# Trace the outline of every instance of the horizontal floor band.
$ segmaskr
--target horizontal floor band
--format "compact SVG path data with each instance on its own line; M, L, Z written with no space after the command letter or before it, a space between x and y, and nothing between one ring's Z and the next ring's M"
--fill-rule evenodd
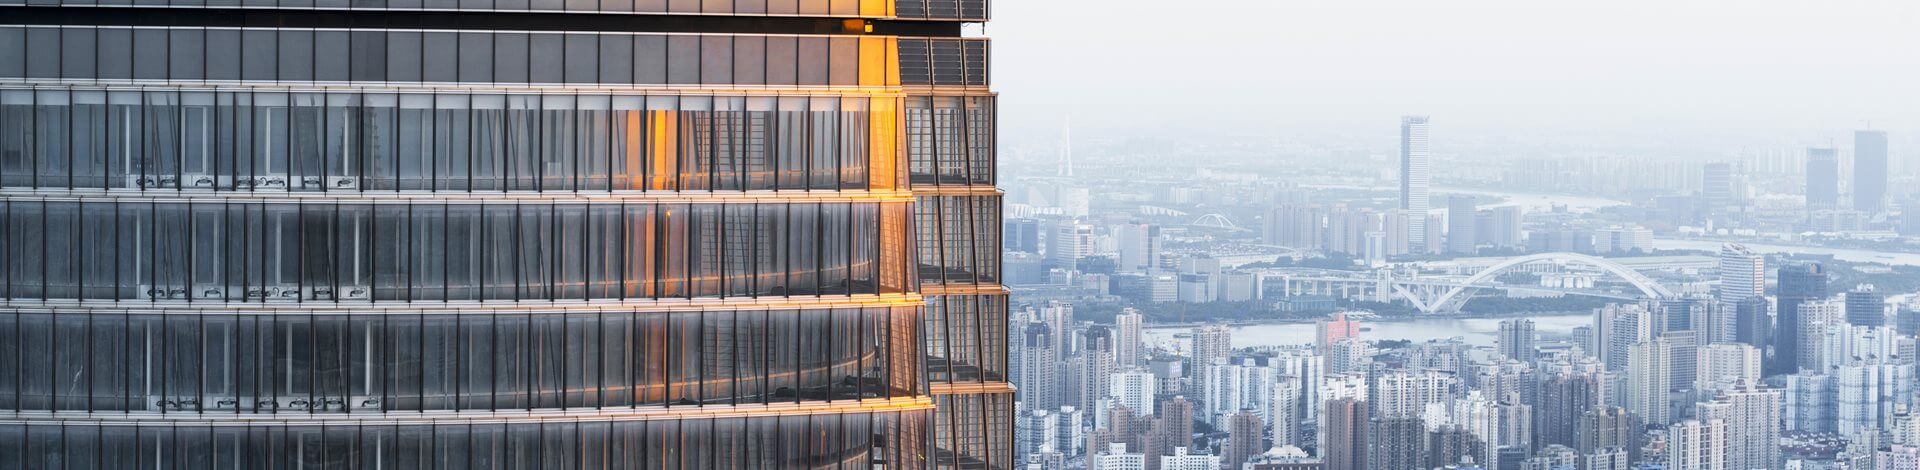
M101 425L165 425L194 424L263 426L268 425L302 426L327 425L478 424L495 423L645 421L652 420L696 419L931 410L935 407L930 397L919 397L833 402L761 405L723 405L619 408L615 409L552 411L450 411L314 414L300 415L249 413L67 412L38 412L30 411L0 412L0 426L27 424L56 425L90 424Z
M836 190L729 191L566 191L547 192L525 191L435 191L408 190L290 191L281 192L192 189L48 189L0 188L0 201L17 202L47 201L64 202L98 202L105 203L130 201L164 203L198 202L338 204L411 204L415 203L512 204L526 203L561 204L621 203L626 202L749 203L782 202L911 202L916 194L902 191Z
M799 35L882 35L924 37L962 37L962 21L921 21L858 17L748 16L732 15L535 11L433 11L373 9L187 8L65 6L61 7L0 6L0 17L13 24L50 25L197 26L212 27L365 28L483 30L794 34Z
M9 313L108 314L231 315L235 314L277 315L348 314L354 315L405 314L500 313L523 312L531 313L664 312L707 310L818 309L847 307L924 306L924 301L919 294L882 294L876 295L715 298L635 300L492 301L488 302L460 301L308 301L304 302L144 301L0 300L0 311Z

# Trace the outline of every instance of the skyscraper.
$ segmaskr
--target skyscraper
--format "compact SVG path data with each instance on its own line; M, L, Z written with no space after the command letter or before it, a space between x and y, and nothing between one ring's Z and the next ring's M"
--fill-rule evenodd
M1232 415L1227 419L1228 439L1221 455L1223 464L1229 467L1237 468L1251 457L1258 455L1267 449L1263 444L1263 424L1259 416L1252 412L1242 411Z
M1470 255L1476 253L1478 238L1476 234L1476 216L1477 212L1474 197L1470 195L1455 194L1448 197L1448 231L1446 239L1447 252L1452 253Z
M1808 210L1834 209L1839 207L1839 166L1837 150L1833 148L1807 148L1806 153L1805 184L1805 203Z
M1583 414L1575 427L1576 450L1583 454L1591 454L1607 448L1622 448L1629 452L1632 460L1638 460L1640 453L1643 421L1635 414L1621 407L1605 407L1591 410Z
M1854 133L1853 192L1853 208L1870 215L1884 210L1889 177L1888 136L1885 131L1859 130Z
M1427 227L1430 204L1429 195L1431 159L1428 118L1424 116L1403 116L1401 122L1400 176L1400 209L1408 212L1408 239L1411 249L1424 251L1429 244Z
M1053 410L1065 403L1061 394L1064 390L1061 374L1061 363L1055 349L1057 343L1054 332L1047 323L1031 322L1023 326L1020 336L1016 337L1013 351L1016 361L1012 381L1022 392L1019 400L1030 410Z
M1802 265L1782 266L1777 270L1777 279L1774 338L1773 345L1774 353L1769 374L1790 373L1796 371L1799 365L1801 339L1799 309L1800 303L1827 298L1828 294L1828 275L1821 264L1811 263Z
M1672 389L1673 344L1665 338L1656 338L1633 345L1629 351L1629 365L1627 370L1626 408L1644 419L1647 423L1664 425L1669 423L1669 393Z
M1701 198L1708 214L1723 214L1733 205L1734 197L1734 184L1733 167L1730 163L1718 162L1706 164L1703 169Z
M1122 369L1137 367L1140 363L1141 332L1143 315L1133 308L1126 308L1116 316L1114 355L1116 366Z
M1757 386L1745 386L1734 389L1723 390L1709 402L1700 403L1696 414L1700 419L1710 422L1716 420L1725 422L1727 426L1726 438L1727 469L1757 469L1776 468L1779 463L1779 447L1780 425L1779 412L1782 396L1778 391L1764 389Z
M233 460L181 466L459 468L518 462L525 466L692 467L721 458L764 467L1011 465L1012 388L1006 384L1005 293L996 285L1000 202L992 192L992 95L986 88L986 41L960 37L961 23L985 21L985 3L911 0L668 2L325 2L247 4L135 5L108 15L78 2L33 13L37 27L0 26L0 36L33 40L31 59L8 49L0 125L35 130L39 139L0 138L0 152L39 162L0 176L9 234L9 246L41 246L35 276L11 275L0 323L24 326L0 341L32 367L8 378L12 411L57 413L34 424L59 428L72 449L101 449L102 458L131 460L135 441L160 431L168 444L140 450L141 458L180 463L216 445ZM167 350L94 345L164 336ZM936 113L942 142L965 142L959 155L931 145ZM805 451L779 450L782 442L805 442Z
M1856 326L1885 326L1886 319L1885 310L1886 303L1884 294L1878 293L1872 285L1861 285L1845 294L1846 323Z
M1718 266L1720 285L1716 298L1721 302L1730 304L1751 298L1764 296L1765 280L1765 257L1740 244L1727 243L1723 245L1720 252Z

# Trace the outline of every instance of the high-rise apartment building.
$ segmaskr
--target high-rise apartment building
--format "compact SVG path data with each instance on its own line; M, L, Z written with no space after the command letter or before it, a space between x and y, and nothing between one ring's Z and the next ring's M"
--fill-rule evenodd
M1861 285L1845 294L1846 323L1856 326L1870 326L1877 327L1886 325L1886 308L1885 295L1876 291L1873 285Z
M1885 209L1890 173L1888 147L1888 135L1885 131L1867 130L1859 130L1854 133L1854 147L1852 199L1853 208L1870 216Z
M1530 361L1534 359L1537 338L1534 321L1528 319L1513 319L1500 321L1498 329L1497 344L1499 352L1508 358L1521 361Z
M1408 213L1408 238L1410 249L1424 251L1429 246L1428 213L1430 206L1429 189L1430 185L1431 157L1428 116L1404 116L1401 121L1400 176L1400 208Z
M1667 468L1675 470L1728 470L1729 448L1727 444L1728 422L1717 419L1702 420L1687 420L1668 427L1667 432L1669 443Z
M179 462L182 467L364 466L369 467L625 467L1012 466L1012 388L1007 383L1005 291L998 286L1000 196L994 188L994 97L986 87L987 41L961 36L962 24L986 20L985 1L868 0L802 1L320 0L316 1L147 4L101 8L77 0L7 15L0 35L0 196L9 264L0 323L0 354L25 367L0 372L0 406L27 435L62 434L61 453L118 461ZM49 453L29 455L28 468L55 465Z
M1142 332L1143 315L1138 311L1129 307L1116 316L1115 322L1114 357L1116 367L1123 369L1132 368L1138 366L1141 360Z
M1344 397L1327 400L1324 404L1319 430L1320 435L1318 451L1326 470L1365 470L1371 468L1368 461L1370 417L1366 400Z
M1674 359L1674 343L1665 337L1635 344L1629 350L1629 365L1626 370L1627 381L1625 397L1626 408L1644 419L1647 423L1664 425L1669 423L1669 393L1672 389L1672 370Z
M1780 392L1752 386L1722 391L1710 401L1698 404L1697 418L1709 422L1717 420L1727 423L1726 439L1727 469L1765 469L1778 467L1780 456L1779 450L1780 424L1779 413L1782 397Z
M1447 198L1447 221L1446 251L1450 253L1471 255L1476 253L1479 239L1476 233L1477 223L1477 211L1474 197L1470 195L1454 194Z
M1630 460L1638 461L1640 452L1644 421L1638 415L1620 407L1604 407L1594 409L1582 414L1575 426L1575 449L1582 454L1592 454L1610 448L1625 449L1630 455Z

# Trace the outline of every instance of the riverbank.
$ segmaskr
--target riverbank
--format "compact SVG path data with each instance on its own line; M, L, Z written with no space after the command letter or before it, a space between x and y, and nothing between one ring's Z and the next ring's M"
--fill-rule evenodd
M1535 317L1553 317L1577 315L1591 315L1592 311L1538 311L1532 312L1486 313L1468 313L1401 316L1380 316L1376 315L1361 321L1366 323L1427 320L1436 319L1501 319ZM1144 328L1191 328L1209 325L1223 325L1231 327L1273 325L1314 324L1326 316L1311 318L1283 318L1214 322L1195 321L1191 322L1157 322L1144 324Z

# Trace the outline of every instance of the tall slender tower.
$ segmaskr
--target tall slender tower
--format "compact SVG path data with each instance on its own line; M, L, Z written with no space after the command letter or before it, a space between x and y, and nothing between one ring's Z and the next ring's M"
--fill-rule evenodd
M64 455L201 468L683 467L1010 467L1013 414L1007 371L1005 291L997 286L1000 197L993 187L993 97L986 87L987 41L961 36L962 25L987 19L984 0L704 1L662 0L334 0L248 1L96 5L76 0L4 8L0 41L0 228L9 268L0 287L0 428L64 438L3 467L53 468Z
M1768 374L1792 373L1798 370L1801 353L1799 349L1803 334L1799 308L1801 304L1826 298L1829 294L1829 277L1823 266L1817 263L1803 264L1778 268L1775 313L1775 324L1772 360L1768 362Z
M1428 245L1427 234L1428 213L1430 206L1429 196L1431 155L1430 150L1428 116L1403 116L1401 124L1400 175L1400 208L1408 213L1408 238L1410 249L1423 250Z
M1861 130L1855 132L1854 139L1853 188L1853 208L1871 215L1884 210L1889 177L1888 136L1885 131Z
M1717 298L1722 304L1733 304L1751 298L1764 297L1765 279L1765 257L1740 244L1723 244L1719 257L1718 266L1720 285Z

